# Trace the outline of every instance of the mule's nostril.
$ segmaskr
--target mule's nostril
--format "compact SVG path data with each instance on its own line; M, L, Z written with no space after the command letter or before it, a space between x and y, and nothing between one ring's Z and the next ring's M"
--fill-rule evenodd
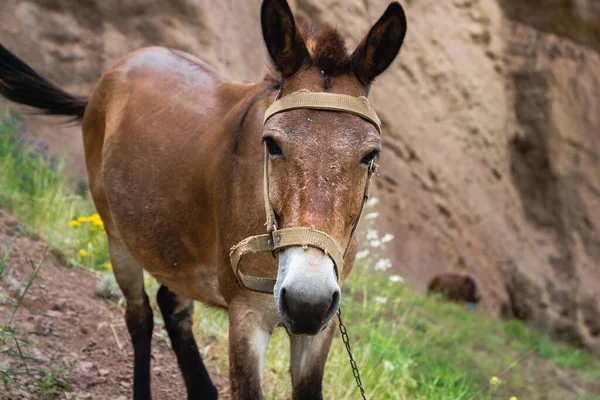
M335 291L332 297L332 300L329 308L326 314L327 317L329 317L336 313L340 302L340 293L339 291Z
M285 315L289 315L290 309L289 311L289 307L286 296L287 293L285 288L282 288L280 292L280 304L281 312Z

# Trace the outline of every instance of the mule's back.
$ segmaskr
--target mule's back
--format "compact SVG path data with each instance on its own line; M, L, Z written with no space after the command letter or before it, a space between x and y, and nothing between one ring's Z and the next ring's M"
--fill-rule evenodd
M83 134L90 188L99 213L105 222L109 240L123 242L136 260L162 283L179 293L196 299L224 305L218 286L215 210L219 207L217 176L222 169L231 134L225 128L228 118L239 119L234 106L255 90L255 85L231 84L193 56L163 48L147 48L136 52L118 61L101 79L94 91L83 119Z

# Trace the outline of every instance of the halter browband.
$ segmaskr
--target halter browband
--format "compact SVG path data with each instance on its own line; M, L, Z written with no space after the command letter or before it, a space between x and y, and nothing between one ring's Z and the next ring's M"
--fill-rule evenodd
M243 240L230 249L230 261L235 275L240 285L249 290L265 293L272 293L277 279L250 276L241 272L239 265L242 258L248 253L273 252L283 248L293 246L312 247L320 249L333 260L338 280L344 267L344 259L362 214L365 204L369 198L371 178L375 170L374 160L369 164L363 199L359 213L353 224L348 244L344 251L334 238L324 232L311 227L292 227L278 230L275 215L270 203L269 192L268 167L268 154L265 146L264 165L264 201L266 217L267 234L251 236ZM346 112L359 116L374 124L381 135L380 120L365 96L355 97L347 95L300 90L282 98L277 95L276 100L266 109L263 124L276 113L299 108Z
M310 92L304 89L281 98L276 98L276 101L269 106L265 112L263 124L272 116L283 111L302 108L309 109L314 109L330 111L338 111L351 113L359 116L374 124L377 129L379 134L381 134L381 123L376 113L369 103L368 99L364 96L356 97L348 95L320 92Z

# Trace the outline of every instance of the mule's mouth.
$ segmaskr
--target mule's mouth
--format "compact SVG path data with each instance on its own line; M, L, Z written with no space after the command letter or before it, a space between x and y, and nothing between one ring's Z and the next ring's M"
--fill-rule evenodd
M327 329L329 325L329 321L323 324L320 329L317 330L310 333L300 333L296 331L293 330L289 325L282 321L280 325L281 326L283 327L290 336L314 336L318 334L319 334Z
M289 247L279 252L279 270L274 292L276 305L283 325L291 335L315 335L321 332L339 309L341 293L334 267L333 260L320 250L315 248Z

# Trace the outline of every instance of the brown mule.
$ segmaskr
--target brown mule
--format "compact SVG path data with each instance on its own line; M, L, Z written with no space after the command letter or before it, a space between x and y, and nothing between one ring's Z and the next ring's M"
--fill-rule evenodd
M0 94L13 101L43 110L46 114L71 116L81 121L90 188L96 207L105 223L114 273L127 301L126 320L134 348L134 399L150 399L150 351L153 321L142 277L144 268L162 284L157 299L188 390L188 398L217 398L217 392L198 353L191 329L193 299L228 310L229 318L229 347L231 387L234 399L260 399L264 356L272 329L282 324L290 334L293 399L321 399L324 366L337 324L332 318L339 308L341 286L351 271L357 247L351 235L362 206L367 170L380 153L381 141L376 123L349 112L301 108L273 114L263 125L265 111L278 95L283 99L298 91L337 93L356 97L367 96L371 82L395 59L406 33L406 21L401 5L392 3L352 54L347 53L343 39L332 29L317 30L305 39L297 27L286 0L264 0L261 13L264 41L278 72L253 85L228 82L200 60L182 52L158 47L142 49L122 58L102 76L89 100L73 97L45 80L0 45ZM268 201L279 229L307 226L323 232L347 249L339 277L332 258L317 246L292 246L244 258L240 269L259 277L277 277L273 296L243 288L230 265L230 249L246 237L264 233L263 161L266 154L268 166Z

